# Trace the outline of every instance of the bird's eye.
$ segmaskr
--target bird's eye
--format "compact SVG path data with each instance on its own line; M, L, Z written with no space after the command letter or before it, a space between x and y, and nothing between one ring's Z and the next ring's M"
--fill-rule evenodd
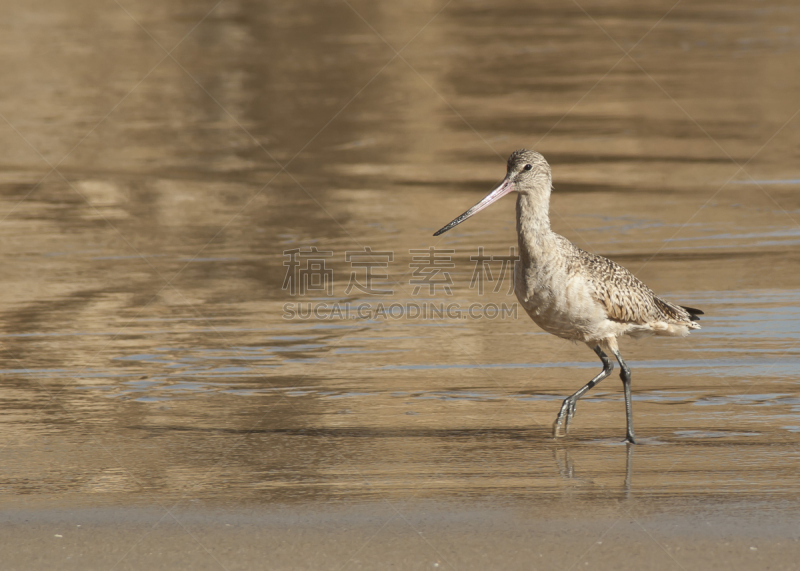
M530 164L526 164L523 170L528 171L530 171L532 169L532 165Z

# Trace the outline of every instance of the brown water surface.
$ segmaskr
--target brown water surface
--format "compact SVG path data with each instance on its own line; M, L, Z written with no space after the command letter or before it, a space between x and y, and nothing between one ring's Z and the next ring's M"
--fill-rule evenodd
M0 53L5 66L0 91L0 374L0 492L7 509L122 508L307 509L332 503L376 505L375 527L396 516L385 506L451 505L456 512L488 505L551 510L565 521L689 515L715 510L745 520L795 509L798 493L800 306L800 134L800 7L770 2L476 2L471 0L254 2L53 2L10 2L0 9ZM622 342L622 351L632 369L638 447L626 449L621 384L614 375L581 401L570 437L553 441L549 429L562 400L600 369L591 351L544 334L517 307L517 314L492 318L493 308L517 303L505 280L498 292L470 287L476 255L503 256L516 241L511 197L437 239L431 233L479 200L503 176L507 154L523 146L545 154L554 169L553 228L582 247L621 262L665 298L704 309L703 329L688 338ZM291 294L285 286L291 249L326 251L331 290ZM415 291L412 249L452 249L451 291ZM365 249L394 253L375 296L348 287L352 271L363 282L364 270L345 256ZM398 305L386 315L287 318L285 303L296 309ZM470 314L395 318L403 306L481 304ZM569 567L607 528L600 524L562 567ZM775 524L772 535L794 542L797 529ZM666 543L644 541L656 559ZM345 551L332 568L353 563Z

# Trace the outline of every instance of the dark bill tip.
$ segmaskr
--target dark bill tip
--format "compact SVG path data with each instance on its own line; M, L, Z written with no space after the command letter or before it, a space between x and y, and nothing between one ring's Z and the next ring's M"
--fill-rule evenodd
M483 209L515 189L512 183L507 177L502 183L477 204L462 214L445 226L433 234L433 236L438 236L449 230Z
M468 218L472 213L473 208L464 213L433 234L433 236L438 236L446 232L459 224Z
M444 233L456 225L457 224L451 223L440 229L433 234L434 237L438 236Z

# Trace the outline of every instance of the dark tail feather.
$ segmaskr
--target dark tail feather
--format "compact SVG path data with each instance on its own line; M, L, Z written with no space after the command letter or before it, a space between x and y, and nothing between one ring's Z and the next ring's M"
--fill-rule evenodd
M690 321L700 321L699 315L704 315L703 311L698 309L684 306L680 306L690 314Z

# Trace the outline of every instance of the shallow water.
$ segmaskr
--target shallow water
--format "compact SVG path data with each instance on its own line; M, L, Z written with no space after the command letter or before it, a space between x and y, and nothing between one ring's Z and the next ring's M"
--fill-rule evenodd
M800 405L798 386L800 201L797 176L800 8L743 1L724 3L518 3L436 2L172 3L137 2L60 4L44 1L4 6L0 49L10 63L0 90L0 281L0 447L0 490L9 505L132 505L200 501L227 506L339 500L482 500L575 501L591 512L623 497L641 501L640 510L754 501L777 508L796 499ZM553 227L581 247L614 258L669 300L704 309L703 329L688 338L625 341L621 349L633 371L635 425L641 444L627 453L621 384L612 376L581 401L570 437L555 442L549 432L562 398L590 379L599 365L590 351L541 333L516 305L497 259L483 294L471 286L476 255L507 256L515 243L512 199L505 200L437 239L430 234L480 199L504 174L506 155L523 145L543 152L554 169ZM291 265L286 250L322 251L331 289L283 290ZM446 280L431 294L409 250L450 249ZM352 271L361 282L366 270L345 257L367 247L394 257L375 269L377 296L348 288ZM425 318L399 314L427 302Z

